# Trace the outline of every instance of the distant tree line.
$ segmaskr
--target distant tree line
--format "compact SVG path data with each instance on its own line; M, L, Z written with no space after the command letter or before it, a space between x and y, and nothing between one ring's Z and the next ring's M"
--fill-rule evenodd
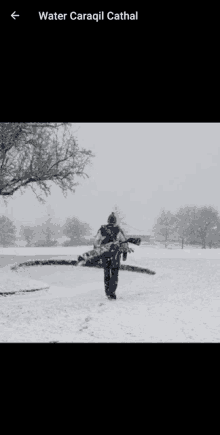
M170 243L177 242L181 244L182 249L187 245L201 246L204 250L207 247L211 248L220 247L220 216L218 211L214 208L210 206L186 206L180 208L174 213L168 210L163 209L157 219L153 229L154 239L162 243L167 247ZM23 240L28 247L47 247L60 245L63 246L75 246L89 244L93 244L94 238L91 234L91 229L89 224L81 221L77 218L73 216L67 218L64 224L55 223L49 215L41 225L23 225L20 229L20 240ZM2 214L0 217L0 246L13 246L17 239L17 229L13 221ZM124 218L119 209L115 207L115 212L122 227L126 228Z
M220 247L220 219L219 212L214 208L210 206L186 206L180 208L175 214L167 210L163 209L159 216L153 229L155 239L164 243L166 248L170 242L180 242L183 250L185 244L194 245L198 245L205 249L208 245L209 248Z
M68 217L63 225L58 224L54 222L50 216L40 225L22 225L20 228L20 240L24 240L26 247L49 247L61 245L62 246L72 246L89 244L93 244L93 238L91 235L91 229L88 223L82 222L75 217ZM13 221L2 214L0 217L0 246L6 247L14 245L17 239L17 229ZM62 239L66 239L63 242Z
M17 229L12 220L3 215L4 216L0 216L0 246L13 246L18 239L18 238L28 247L41 247L64 246L66 247L84 245L92 245L94 242L94 237L92 233L90 225L86 222L83 222L74 216L68 217L63 225L56 222L48 215L44 222L39 225L21 225L19 236L17 236ZM124 230L126 228L125 218L119 207L115 206L113 211L114 211L117 218L117 221Z

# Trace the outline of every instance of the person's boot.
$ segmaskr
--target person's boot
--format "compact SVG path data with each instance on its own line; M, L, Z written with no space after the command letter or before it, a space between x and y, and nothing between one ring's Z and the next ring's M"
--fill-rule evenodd
M114 293L110 295L109 294L108 299L112 300L113 299L117 300L115 299L117 299L115 293Z

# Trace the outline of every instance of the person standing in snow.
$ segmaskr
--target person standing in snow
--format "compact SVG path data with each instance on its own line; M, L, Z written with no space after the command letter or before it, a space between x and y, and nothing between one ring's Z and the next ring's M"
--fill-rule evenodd
M104 284L106 296L110 299L116 299L116 295L115 293L117 288L119 275L120 261L121 253L118 247L112 252L106 252L102 254L102 258L104 269ZM96 236L94 244L94 249L100 246L111 242L122 241L126 241L123 231L117 223L116 215L112 212L108 218L108 224L101 226ZM123 262L127 259L128 244L126 242L123 246Z

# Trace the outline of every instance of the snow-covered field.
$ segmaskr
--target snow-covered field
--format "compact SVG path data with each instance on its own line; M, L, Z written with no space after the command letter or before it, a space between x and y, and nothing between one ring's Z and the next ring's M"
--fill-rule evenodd
M13 273L19 279L28 278L48 284L50 288L31 293L19 293L5 297L0 295L0 342L48 342L53 341L66 342L220 342L220 249L154 249L145 246L133 247L135 252L129 255L125 264L143 266L155 271L157 275L150 275L127 271L120 271L116 302L105 299L102 269L65 266L34 266L25 268ZM20 257L37 258L47 254L50 258L74 258L91 248L81 246L69 248L0 248L0 285L1 275L9 273L9 263L20 261Z

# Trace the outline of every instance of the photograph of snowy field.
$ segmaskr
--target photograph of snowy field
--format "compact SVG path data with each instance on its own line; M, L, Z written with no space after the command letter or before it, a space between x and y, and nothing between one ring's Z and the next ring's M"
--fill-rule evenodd
M140 123L8 122L1 122L0 127L0 342L91 343L189 343L220 342L220 201L218 191L220 180L219 159L220 123Z
M120 272L117 302L110 302L105 298L103 288L103 269L69 266L64 265L20 267L17 271L12 271L11 267L15 262L21 263L30 259L76 259L78 255L88 250L88 245L69 248L8 248L0 249L1 268L0 273L0 287L1 285L1 276L8 274L19 278L24 278L45 283L50 287L33 292L18 292L9 296L0 296L0 342L165 342L220 342L220 249L207 250L197 249L157 249L145 246L137 247L124 264L138 265L156 271L155 275L137 273L124 270Z

